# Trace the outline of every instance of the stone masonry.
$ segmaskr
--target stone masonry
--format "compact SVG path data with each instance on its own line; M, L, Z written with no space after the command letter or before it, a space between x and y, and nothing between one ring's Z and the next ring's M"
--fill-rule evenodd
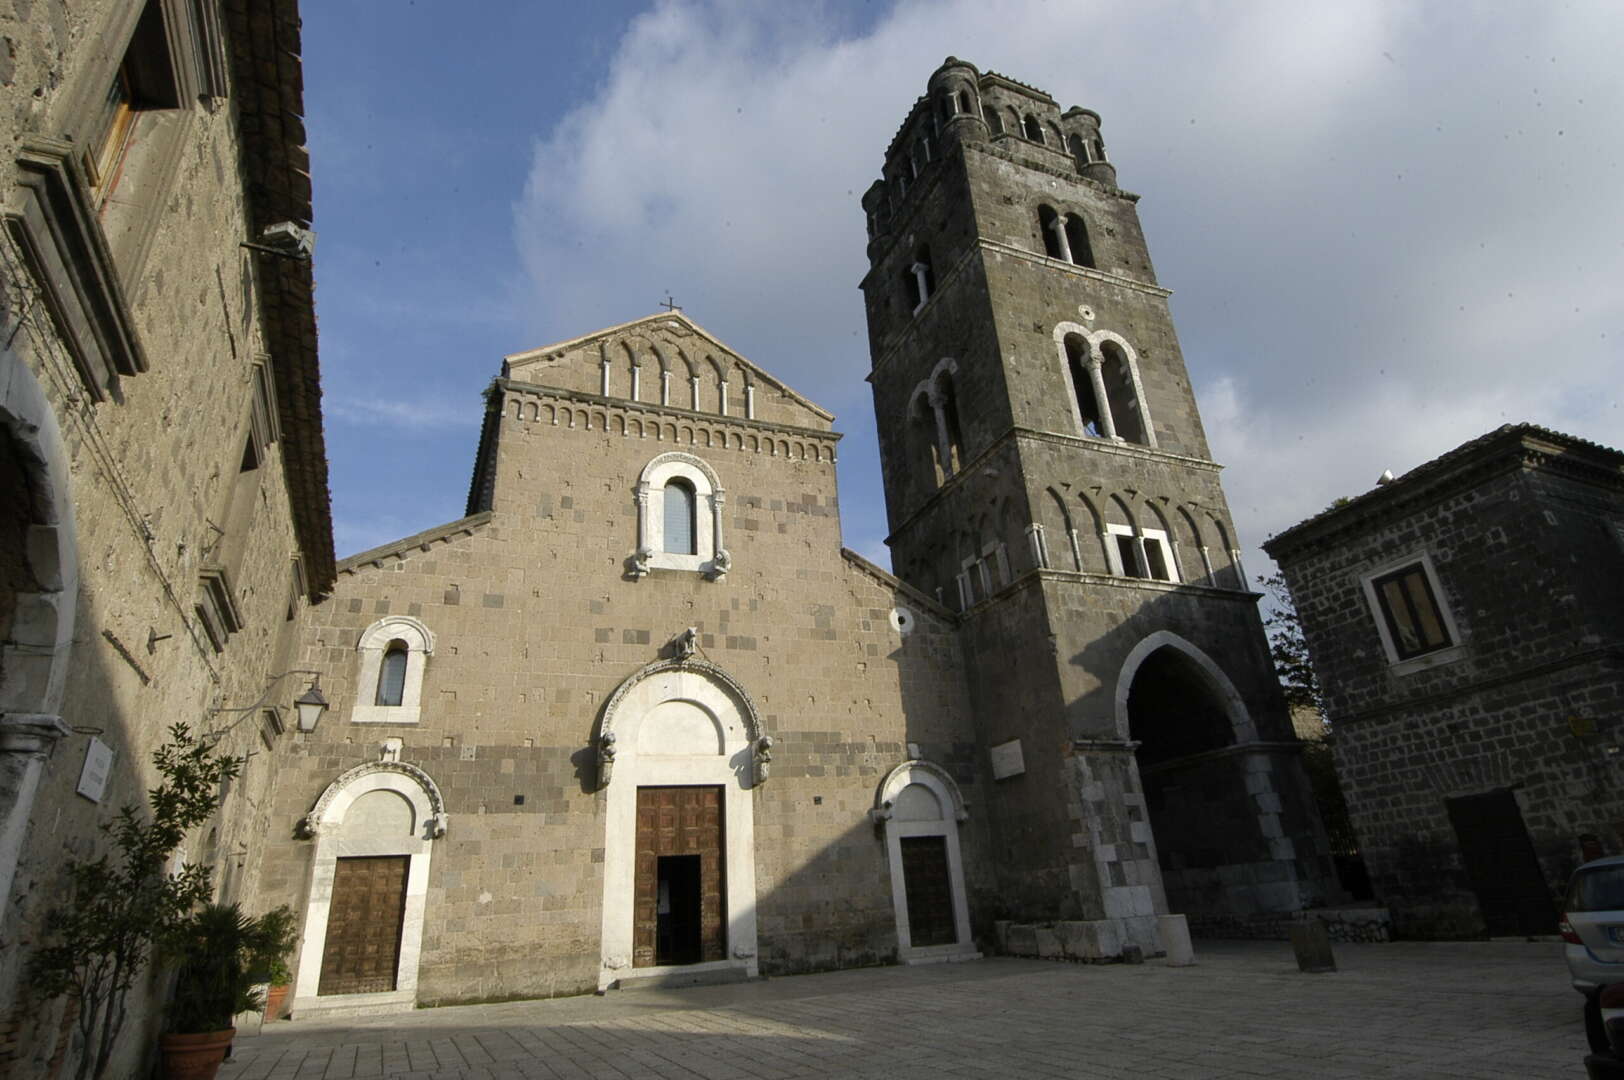
M1280 564L1299 612L1333 732L1335 761L1377 897L1391 908L1397 933L1468 937L1483 933L1553 932L1557 900L1588 836L1608 853L1624 850L1624 811L1620 716L1624 713L1624 572L1624 454L1524 423L1504 426L1271 539L1265 546ZM1365 584L1375 575L1424 560L1450 637L1412 658L1396 657L1383 637L1383 611ZM1486 862L1469 850L1478 823L1461 811L1499 793L1521 818L1494 847L1527 857ZM1507 882L1521 882L1531 924L1522 930Z

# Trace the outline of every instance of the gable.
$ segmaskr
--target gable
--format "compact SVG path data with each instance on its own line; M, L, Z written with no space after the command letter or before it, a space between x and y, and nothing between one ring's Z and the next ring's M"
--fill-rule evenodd
M720 342L679 312L650 316L577 338L505 357L503 375L517 382L703 413L825 431L831 430L832 415Z

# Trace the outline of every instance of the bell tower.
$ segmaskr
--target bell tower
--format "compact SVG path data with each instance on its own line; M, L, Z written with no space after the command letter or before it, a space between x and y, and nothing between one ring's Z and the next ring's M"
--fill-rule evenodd
M1132 194L1120 188L1094 111L1061 107L1044 91L950 57L932 76L886 152L883 176L864 193L870 269L863 281L894 568L898 576L958 611L978 733L994 781L990 816L999 835L1001 919L1109 921L1124 940L1159 949L1158 919L1229 920L1313 905L1339 892L1226 505L1162 287L1154 273Z

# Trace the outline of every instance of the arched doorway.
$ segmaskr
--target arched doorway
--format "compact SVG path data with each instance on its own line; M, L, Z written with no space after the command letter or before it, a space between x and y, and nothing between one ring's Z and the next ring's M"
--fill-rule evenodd
M599 784L607 790L599 990L636 976L657 976L671 967L737 969L750 978L758 973L752 788L765 778L765 746L754 706L740 684L714 664L688 657L649 664L623 683L606 705L597 741L600 749Z
M299 828L300 834L316 840L293 1010L306 1017L330 1009L403 1010L415 1007L432 846L446 831L447 817L439 790L427 773L409 763L389 760L365 763L342 774L327 787Z
M885 831L900 961L914 963L977 958L970 927L958 826L968 816L960 791L948 772L928 762L913 759L894 768L880 785L872 815Z
M71 729L58 716L66 683L77 612L77 554L67 452L54 414L31 370L14 352L0 348L0 922L3 918L46 756Z
M1294 909L1300 905L1289 851L1275 847L1280 836L1280 807L1269 756L1258 748L1255 727L1235 687L1212 659L1190 642L1163 630L1146 638L1132 651L1120 675L1117 695L1119 722L1138 745L1136 759L1169 908L1198 917Z

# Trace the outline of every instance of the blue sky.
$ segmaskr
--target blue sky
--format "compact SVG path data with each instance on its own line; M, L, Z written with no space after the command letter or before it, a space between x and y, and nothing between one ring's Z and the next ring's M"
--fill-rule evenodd
M1253 573L1268 569L1256 543L1392 470L1398 474L1498 424L1527 419L1617 446L1624 334L1624 179L1618 117L1624 114L1624 7L1615 4L1121 3L959 0L827 5L684 0L653 4L395 3L326 0L304 6L306 105L316 198L318 308L337 545L342 556L461 516L486 386L505 355L651 313L668 290L709 331L837 414L845 543L887 566L859 281L866 267L860 194L878 173L886 145L931 72L950 52L1097 111L1122 185L1135 193L1217 456Z

